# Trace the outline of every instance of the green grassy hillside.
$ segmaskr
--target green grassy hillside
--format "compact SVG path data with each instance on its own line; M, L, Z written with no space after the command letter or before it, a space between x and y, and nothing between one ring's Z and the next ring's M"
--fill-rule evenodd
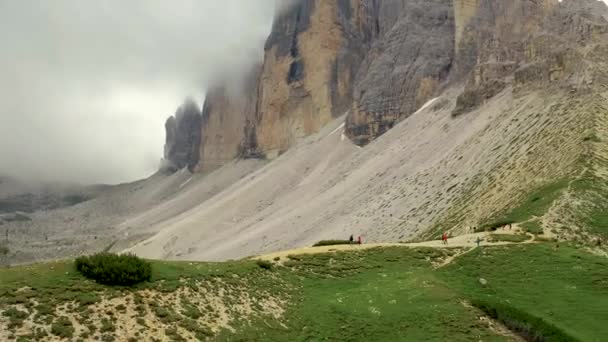
M507 325L514 329L524 323L528 332L547 332L547 326L572 340L601 341L608 332L608 260L569 245L556 249L552 243L477 248L455 257L447 266L437 267L462 250L394 247L310 255L290 257L269 267L263 263L249 260L221 263L154 262L152 281L130 288L106 287L85 279L75 271L72 262L49 263L0 270L0 340L85 340L94 337L107 341L137 340L290 341L424 341L504 341L513 339L513 332L487 317L486 313L472 305L481 301L504 311L504 307L516 312Z

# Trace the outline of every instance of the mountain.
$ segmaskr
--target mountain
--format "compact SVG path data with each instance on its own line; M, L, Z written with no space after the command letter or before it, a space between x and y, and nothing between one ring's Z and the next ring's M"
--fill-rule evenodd
M5 224L14 237L13 260L20 262L76 255L98 250L129 251L151 258L198 260L223 260L313 244L319 240L361 235L367 243L435 238L446 230L456 234L513 223L545 237L589 241L608 237L606 226L608 161L608 19L608 6L595 0L381 0L320 1L301 0L277 15L265 47L264 60L243 76L242 83L220 82L210 89L200 110L193 101L186 101L166 123L165 163L160 173L139 182L117 186L89 201L67 208L34 212L31 222L13 222Z
M220 87L207 97L203 112L201 155L197 171L210 171L238 157L279 158L251 180L229 188L211 203L204 203L189 215L171 221L151 240L133 250L153 257L183 257L221 259L272 249L289 248L333 236L361 232L373 241L394 240L430 235L442 228L461 231L503 220L523 220L532 225L544 227L579 227L581 222L556 223L566 206L566 198L591 195L576 192L572 185L586 177L592 163L601 177L603 164L602 124L606 113L607 5L594 0L497 1L493 0L363 1L299 1L276 19L265 47L264 64L249 75L240 95L233 97ZM524 200L547 196L538 212L521 213ZM326 135L330 126L339 133Z
M531 1L397 0L377 1L371 0L329 1L299 0L275 19L272 31L266 43L264 63L245 75L241 89L230 92L225 85L218 85L209 92L204 105L199 152L197 171L212 170L237 157L259 157L273 159L303 138L317 132L329 122L346 113L346 135L358 145L364 146L413 113L429 100L449 88L468 81L454 114L466 112L504 89L516 75L534 82L570 83L577 87L589 77L589 70L574 70L570 58L577 58L575 50L601 41L598 36L604 34L606 5L595 0L569 0L562 3L556 0Z

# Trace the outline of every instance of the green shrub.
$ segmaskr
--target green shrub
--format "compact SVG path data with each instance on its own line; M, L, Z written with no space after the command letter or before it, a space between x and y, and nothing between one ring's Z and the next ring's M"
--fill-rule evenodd
M558 242L558 240L557 238L549 237L540 237L540 236L535 238L535 241L540 242Z
M75 262L76 268L81 274L102 284L111 285L123 285L127 286L150 280L151 274L151 264L137 256L128 254L124 255L119 255L108 253L99 253L94 255L81 257L77 258Z
M351 241L349 240L321 240L313 245L313 247L325 246L338 245L351 244Z
M51 333L54 335L65 338L71 338L73 335L75 330L70 320L66 317L62 316L57 319L51 326Z
M532 315L528 313L502 303L493 302L482 300L473 300L472 304L487 314L491 318L497 320L516 332L526 340L531 341L578 341L578 340L541 318Z
M530 239L528 235L506 234L491 234L488 239L488 242L508 242L519 243Z
M273 265L272 262L271 262L264 260L257 260L256 263L260 268L268 270L271 270Z
M520 224L521 227L527 232L529 232L533 234L543 234L543 229L541 225L537 220L532 220L534 221L525 222Z
M491 223L480 226L474 230L476 231L474 232L481 232L489 230L490 231L494 231L501 227L511 224L516 223L512 220L500 220Z

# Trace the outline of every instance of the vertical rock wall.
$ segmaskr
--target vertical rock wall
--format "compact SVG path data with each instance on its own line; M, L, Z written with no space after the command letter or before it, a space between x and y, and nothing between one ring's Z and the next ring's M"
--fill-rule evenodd
M202 117L200 129L201 135L201 143L199 149L199 162L195 170L202 172L214 170L237 157L252 154L256 152L255 139L249 139L247 132L254 128L254 124L256 120L257 104L257 88L261 69L258 65L246 76L243 84L232 89L226 85L218 86L208 91L202 112Z
M201 126L201 113L196 103L191 100L186 100L178 109L175 115L169 118L165 124L166 136L166 140L164 148L164 160L161 168L169 171L173 171L187 167L189 170L193 171L199 160L199 150L201 138L200 128Z
M454 18L451 0L414 0L404 1L388 0L380 2L378 22L384 23L372 48L359 70L355 82L354 99L351 110L346 122L346 133L357 145L365 145L391 128L400 120L408 116L433 97L447 80L451 70L454 56Z
M272 158L284 151L299 139L316 132L335 117L344 113L352 101L353 78L375 33L375 23L373 12L377 6L374 1L355 0L329 1L300 0L285 14L275 21L272 32L265 46L265 58L259 92L258 122L256 132L259 149L268 157Z
M318 131L331 120L347 112L345 134L358 145L365 145L413 113L449 85L465 83L465 91L459 96L454 115L464 114L498 93L515 80L516 86L536 81L568 80L571 84L591 82L585 65L574 63L583 56L573 48L578 43L602 36L606 30L603 17L608 16L608 7L595 0L471 0L296 0L290 8L276 17L266 44L263 64L246 76L244 84L236 91L221 84L208 92L200 121L196 115L180 120L175 118L167 122L166 158L176 167L198 165L195 170L204 171L214 169L237 157L276 157L300 139ZM185 123L200 126L196 129L182 127Z

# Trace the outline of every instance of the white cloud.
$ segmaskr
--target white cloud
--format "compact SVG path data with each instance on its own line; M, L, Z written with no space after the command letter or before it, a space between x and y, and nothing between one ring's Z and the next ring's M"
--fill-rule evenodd
M164 120L172 114L185 97L192 96L202 102L204 89L210 80L222 73L240 73L251 63L261 58L263 42L269 31L274 11L273 1L209 0L138 0L76 1L72 0L32 1L0 0L0 41L3 46L0 57L0 174L7 173L29 177L85 182L117 182L137 179L155 171L161 156L164 139Z

